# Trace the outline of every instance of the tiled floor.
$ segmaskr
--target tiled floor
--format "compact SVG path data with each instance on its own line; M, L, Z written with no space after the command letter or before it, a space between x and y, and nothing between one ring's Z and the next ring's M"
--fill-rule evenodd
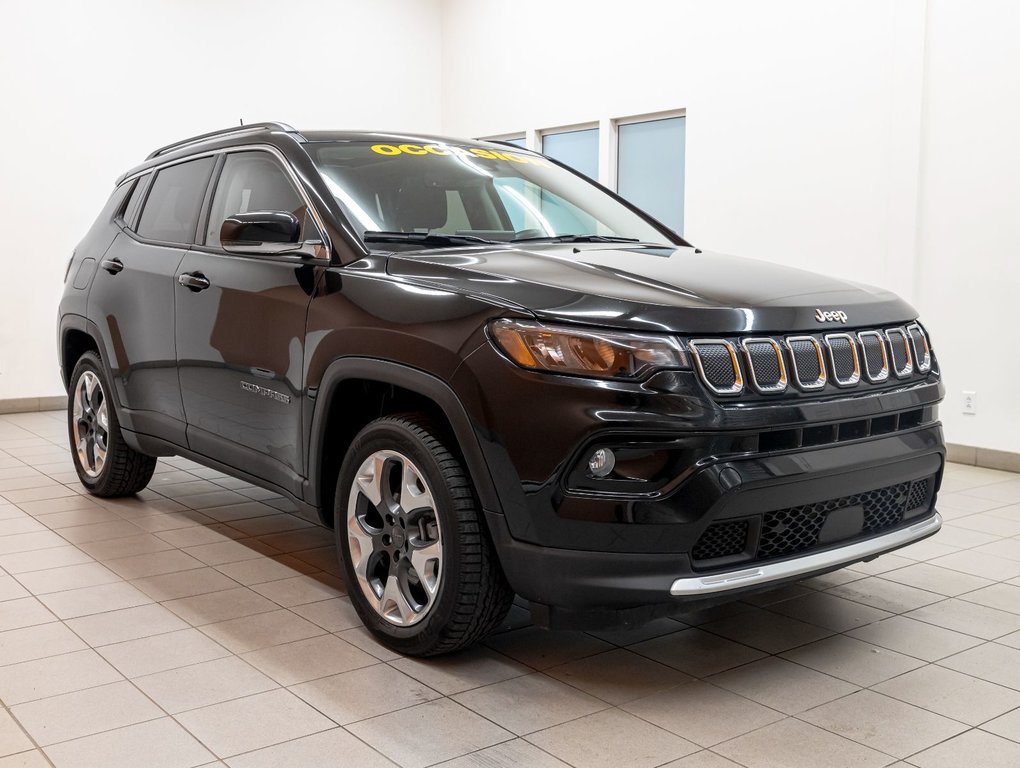
M225 764L234 768L344 766L476 766L673 768L887 766L1014 768L1020 765L1020 476L972 467L950 466L939 506L948 523L937 537L888 556L752 600L628 633L549 633L528 627L526 611L515 606L506 630L458 657L425 661L398 657L373 642L361 628L338 576L330 533L289 515L284 500L182 459L162 461L149 489L134 500L104 501L83 495L66 452L62 413L0 416L0 768L44 766L159 768Z

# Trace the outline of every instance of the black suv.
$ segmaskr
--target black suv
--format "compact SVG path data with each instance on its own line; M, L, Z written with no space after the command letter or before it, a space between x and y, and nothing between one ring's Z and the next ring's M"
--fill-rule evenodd
M605 188L546 157L510 145L401 134L300 131L271 122L206 134L159 149L120 179L110 200L71 258L59 315L59 346L74 464L85 488L99 496L131 495L147 485L158 456L181 455L286 495L303 515L332 527L352 600L367 627L398 652L425 655L461 649L499 625L516 593L528 600L538 625L562 627L627 626L867 560L935 533L942 523L934 507L945 461L937 407L944 393L936 360L913 308L889 292L759 261L703 252Z

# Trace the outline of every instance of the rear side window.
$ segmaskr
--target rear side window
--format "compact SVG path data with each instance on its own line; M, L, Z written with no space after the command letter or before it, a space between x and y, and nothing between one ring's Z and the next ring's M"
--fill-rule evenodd
M224 220L236 214L263 211L285 211L294 214L300 222L304 222L306 210L305 204L280 164L268 153L259 151L251 151L227 154L213 199L205 239L205 244L216 248L220 245L219 232Z
M129 228L134 224L138 210L141 204L142 198L148 183L150 175L147 174L140 177L135 181L129 198L123 209L122 218Z
M140 236L148 239L185 244L194 242L196 227L208 180L214 161L211 156L168 167L157 172L148 195L136 230Z

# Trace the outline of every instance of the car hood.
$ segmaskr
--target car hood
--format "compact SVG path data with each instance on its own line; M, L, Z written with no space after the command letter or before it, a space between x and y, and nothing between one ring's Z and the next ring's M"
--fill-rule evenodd
M882 325L916 318L915 309L894 294L878 288L758 260L696 250L690 247L608 246L601 244L545 244L527 248L516 246L453 249L390 255L387 267L390 274L423 285L473 295L507 307L529 312L540 319L689 334L718 333L779 332ZM844 312L848 321L817 319L816 310Z

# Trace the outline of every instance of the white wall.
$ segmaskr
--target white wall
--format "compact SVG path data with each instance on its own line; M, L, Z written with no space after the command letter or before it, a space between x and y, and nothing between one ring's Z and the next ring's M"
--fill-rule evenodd
M981 329L1006 324L1020 287L1016 180L1020 178L1020 46L1020 8L1008 1L974 3L967 0L779 0L587 2L583 10L569 0L518 0L511 9L499 0L444 0L443 130L454 135L494 135L677 108L687 109L685 236L700 246L844 276L893 289L915 303L932 331L949 393L942 412L950 442L1020 452L1020 356L999 362L997 343L971 340ZM962 389L978 391L978 416L961 415Z
M923 131L919 249L923 260L918 275L918 305L931 326L949 392L944 412L948 435L957 443L1020 452L1020 357L1017 353L1017 308L1020 303L1020 46L1020 6L1010 0L938 1L930 8ZM962 416L960 406L962 390L978 391L978 415Z
M56 361L55 318L67 259L113 189L113 180L159 145L244 121L281 120L305 129L339 127L437 131L440 127L441 19L438 0L330 0L291 0L283 4L266 0L48 0L44 2L5 3L0 38L0 205L4 220L0 272L0 399L62 394Z
M279 118L300 127L370 127L491 135L680 108L687 109L686 235L701 246L828 272L890 287L915 302L933 333L950 392L942 411L950 441L1020 452L1020 358L981 338L985 329L1009 324L1020 286L1015 182L1020 176L1020 9L1011 0L773 0L627 0L380 0L294 0L285 7L263 0L154 0L138 2L56 0L6 7L0 42L0 204L8 219L0 285L0 398L59 394L53 325L66 258L101 206L115 177L159 144L237 122ZM978 391L978 416L960 414L963 389Z

